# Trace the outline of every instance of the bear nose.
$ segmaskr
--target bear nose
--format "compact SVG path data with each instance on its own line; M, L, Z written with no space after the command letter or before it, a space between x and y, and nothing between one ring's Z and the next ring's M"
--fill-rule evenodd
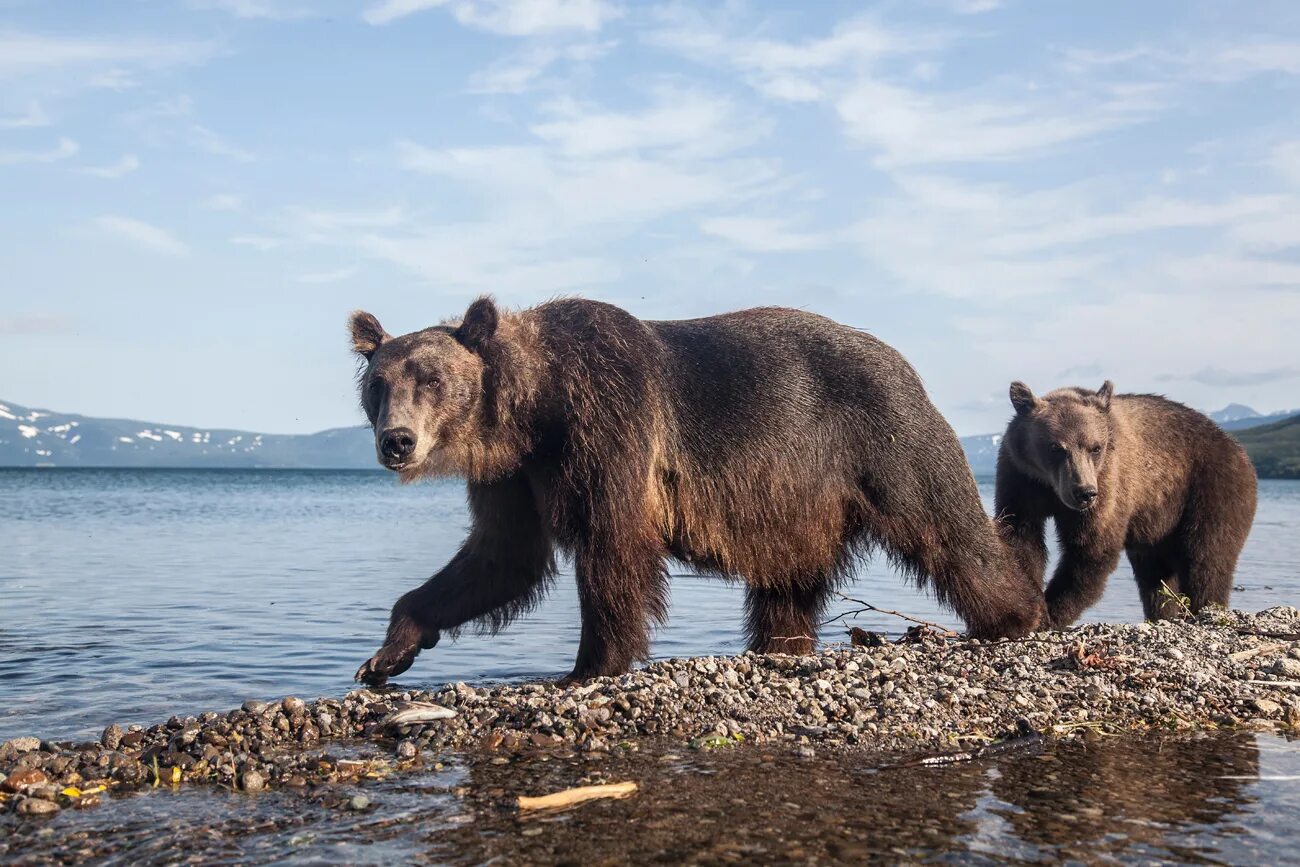
M416 435L411 429L404 427L385 430L380 439L380 449L383 456L387 459L397 461L409 457L414 450L416 442Z
M1097 498L1098 494L1097 488L1093 486L1081 486L1075 489L1074 494L1078 502L1083 505L1089 505Z

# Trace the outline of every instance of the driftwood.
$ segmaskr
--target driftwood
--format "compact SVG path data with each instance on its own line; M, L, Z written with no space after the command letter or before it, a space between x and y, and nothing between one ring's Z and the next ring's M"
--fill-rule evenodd
M518 796L518 806L520 810L559 809L598 799L620 799L628 797L635 793L639 786L634 782L629 781L620 783L596 785L573 788L538 797Z
M1286 649L1289 645L1280 643L1273 643L1271 644L1262 644L1252 648L1230 654L1228 658L1233 662L1241 662L1252 658L1259 655L1267 654Z

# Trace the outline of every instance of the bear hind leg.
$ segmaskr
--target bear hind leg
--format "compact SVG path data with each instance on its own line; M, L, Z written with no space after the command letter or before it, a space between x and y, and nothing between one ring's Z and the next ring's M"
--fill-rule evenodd
M745 592L746 629L749 640L748 649L755 652L805 655L813 652L821 619L829 597L832 582L819 576L810 580L781 583L777 586L748 586Z

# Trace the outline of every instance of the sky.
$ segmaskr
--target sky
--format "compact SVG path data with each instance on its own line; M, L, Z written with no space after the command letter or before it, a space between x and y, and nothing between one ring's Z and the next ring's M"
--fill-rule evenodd
M610 301L646 318L687 318L763 304L806 308L869 331L903 352L925 380L931 398L962 435L1001 430L1009 414L1007 383L1022 378L1040 393L1065 384L1160 392L1206 410L1241 401L1265 412L1300 405L1300 5L1293 2L1040 2L941 0L875 3L690 3L617 0L122 0L105 3L0 1L0 399L57 410L171 423L297 433L360 422L344 320L355 307L371 310L396 334L455 317L482 292L515 307L573 295Z

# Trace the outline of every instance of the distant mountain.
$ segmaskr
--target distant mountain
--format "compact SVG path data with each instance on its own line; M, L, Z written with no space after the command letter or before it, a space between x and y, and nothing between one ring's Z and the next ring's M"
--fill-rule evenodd
M1264 478L1277 478L1300 479L1300 414L1271 424L1252 427L1247 430L1235 432L1234 435L1245 447L1260 476Z
M376 468L371 432L365 427L338 428L305 435L275 435L236 430L159 424L132 420L92 418L0 402L0 466L183 467L270 468Z
M1300 408L1263 415L1251 408L1240 404L1231 404L1221 410L1208 414L1220 427L1236 436L1246 447L1256 465L1260 476L1267 478L1294 478L1300 476L1287 474L1285 469L1290 439L1300 433L1295 424L1300 422ZM1001 433L963 437L960 441L974 473L978 476L993 475L996 470L997 453L1002 437ZM1294 454L1300 467L1300 441L1296 443ZM1263 463L1265 453L1270 457Z
M1243 404L1232 403L1220 410L1208 413L1209 418L1221 425L1234 422L1259 418L1260 414L1252 408Z

